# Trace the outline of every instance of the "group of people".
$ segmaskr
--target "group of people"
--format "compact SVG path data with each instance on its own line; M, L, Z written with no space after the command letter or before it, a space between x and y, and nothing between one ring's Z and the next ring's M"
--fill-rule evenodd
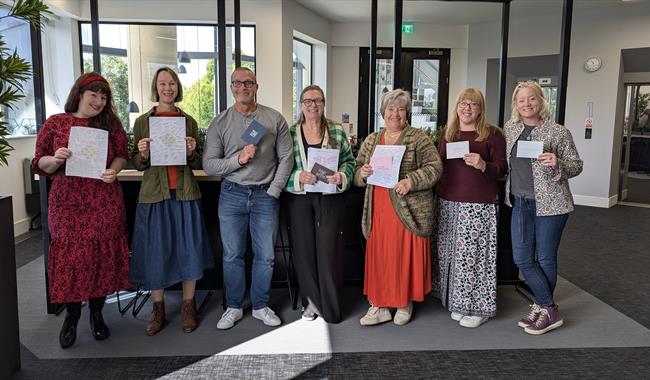
M325 94L319 86L310 85L300 93L300 119L290 127L279 112L256 102L259 86L254 71L240 66L232 72L230 86L235 102L210 123L203 149L197 149L198 129L196 121L176 105L184 97L181 83L175 71L164 66L156 71L151 86L151 100L157 105L134 121L134 148L128 153L126 134L114 110L112 94L107 80L97 73L82 74L74 83L62 114L50 116L39 133L32 168L53 181L49 195L48 224L51 237L48 259L48 280L50 301L66 305L67 312L58 338L62 348L74 345L82 302L88 301L92 334L98 341L111 336L101 314L106 296L120 290L138 287L152 291L152 318L145 328L148 335L159 333L166 325L164 288L182 282L181 329L188 334L197 328L194 286L214 261L200 206L201 193L192 169L203 169L207 175L221 176L218 214L223 253L223 269L226 309L217 324L217 329L230 329L242 318L246 290L245 257L249 232L253 254L250 296L253 317L272 327L282 322L269 305L281 195L285 191L287 223L303 305L302 319L341 322L345 205L342 195L352 184L366 188L361 227L366 240L364 290L371 305L359 324L366 326L391 321L400 326L410 322L414 302L421 302L429 292L439 298L462 327L477 327L496 314L496 270L499 181L506 177L504 202L512 207L512 233L513 258L534 294L534 305L518 323L529 334L542 334L563 324L553 294L557 276L557 252L563 228L573 207L568 179L581 173L582 164L568 129L549 119L549 106L537 82L519 83L512 96L512 116L502 130L486 122L484 97L478 89L464 89L457 97L455 108L436 148L429 135L407 123L412 103L408 92L398 89L383 94L380 108L385 127L365 138L355 159L350 142L342 127L325 117ZM67 146L72 126L104 129L109 132L108 159L101 180L65 175L65 163L74 153ZM185 124L186 165L151 166L150 117L183 117ZM373 153L379 145L404 145L397 184L391 188L368 184ZM116 177L130 159L136 170L143 171L131 247L128 243L123 195ZM338 150L337 170L320 179L308 167L310 148ZM542 141L543 153L533 159L517 155L520 141ZM245 141L241 136L254 123L267 130L256 145ZM448 157L448 143L467 142L470 149L461 158ZM314 192L306 187L321 180L331 185L332 192Z

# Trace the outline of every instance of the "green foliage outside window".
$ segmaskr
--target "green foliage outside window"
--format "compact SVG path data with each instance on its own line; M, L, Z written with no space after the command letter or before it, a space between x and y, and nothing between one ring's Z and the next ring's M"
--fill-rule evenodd
M126 130L130 130L129 119L127 108L129 102L128 81L128 67L127 58L125 57L101 54L101 68L102 74L107 80L110 85L113 96L114 105L118 117ZM84 59L84 72L89 72L93 71L93 67L92 58L88 59Z

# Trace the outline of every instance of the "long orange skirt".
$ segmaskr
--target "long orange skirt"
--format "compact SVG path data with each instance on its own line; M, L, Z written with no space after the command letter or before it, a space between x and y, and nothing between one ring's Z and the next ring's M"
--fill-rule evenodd
M423 301L425 295L431 291L430 244L430 239L416 235L403 226L392 206L388 189L375 186L373 190L372 219L371 232L367 241L365 267L364 292L375 307L405 307L409 301Z

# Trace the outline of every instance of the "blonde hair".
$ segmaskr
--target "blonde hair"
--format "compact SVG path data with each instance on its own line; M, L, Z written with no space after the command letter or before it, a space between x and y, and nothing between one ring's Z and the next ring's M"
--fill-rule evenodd
M521 89L526 88L532 88L536 95L540 100L541 104L541 108L539 112L539 116L542 123L546 121L550 118L550 107L548 102L545 98L541 87L536 81L532 80L527 80L529 81L519 82L516 86L512 96L512 100L511 107L512 108L510 121L514 122L518 122L522 120L521 116L517 108L517 94Z
M476 120L476 127L477 137L475 141L479 142L484 141L490 136L494 127L487 123L485 116L485 100L481 91L476 88L466 88L459 93L456 100L456 106L454 110L451 114L445 132L445 140L450 142L455 141L459 134L460 126L457 112L458 106L463 100L467 100L471 102L478 103L480 107L480 112Z

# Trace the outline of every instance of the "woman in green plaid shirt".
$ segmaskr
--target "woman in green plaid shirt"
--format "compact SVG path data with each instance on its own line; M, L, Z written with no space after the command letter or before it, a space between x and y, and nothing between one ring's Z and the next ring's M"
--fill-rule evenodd
M319 86L311 85L303 90L300 97L301 114L298 122L290 127L294 148L294 167L285 189L288 193L287 210L289 229L297 275L303 300L302 319L313 320L319 315L329 323L337 323L341 321L340 295L342 290L343 274L342 268L344 201L339 194L348 189L353 179L355 162L347 136L340 125L326 119L324 115L325 101L324 93ZM329 189L312 188L320 179L308 169L309 148L338 150L338 163L337 170L320 177L321 186L329 184Z

